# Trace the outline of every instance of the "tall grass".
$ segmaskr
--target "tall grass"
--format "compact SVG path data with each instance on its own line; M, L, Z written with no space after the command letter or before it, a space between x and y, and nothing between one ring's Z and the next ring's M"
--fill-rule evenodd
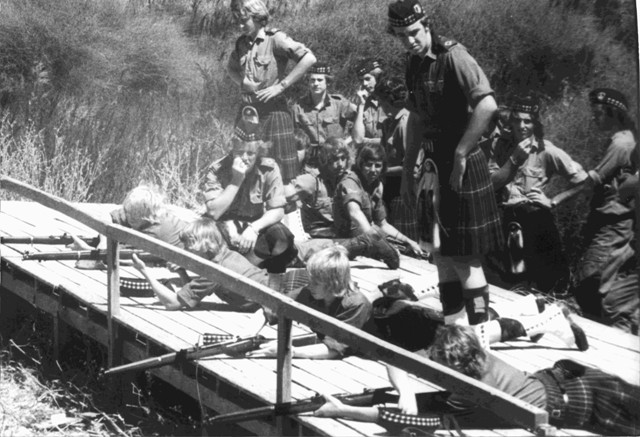
M225 150L239 102L236 86L226 77L225 66L237 35L227 0L0 0L0 105L4 113L0 134L3 173L27 180L69 198L102 202L120 202L125 192L143 180L156 182L168 191L173 202L192 207L200 203L196 195L203 169ZM632 0L603 1L433 0L426 3L435 30L464 44L487 72L499 102L505 105L515 94L536 92L543 101L543 118L548 138L588 169L593 167L602 153L603 140L589 122L586 92L594 86L611 86L625 91L635 109L638 96L638 63L635 34L634 7ZM320 60L329 62L336 72L332 90L353 98L358 85L353 66L361 57L379 56L392 74L403 75L405 60L400 43L385 31L388 0L267 0L273 19L269 25L281 29L311 48ZM575 239L586 209L586 199L580 198L560 210L559 218L566 241ZM292 102L307 92L303 80L286 92Z

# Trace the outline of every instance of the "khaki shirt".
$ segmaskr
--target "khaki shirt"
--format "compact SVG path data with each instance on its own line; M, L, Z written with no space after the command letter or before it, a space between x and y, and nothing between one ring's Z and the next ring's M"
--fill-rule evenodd
M499 194L498 203L515 204L529 200L526 196L533 188L537 188L544 192L553 176L561 176L573 185L583 182L588 176L580 164L572 160L568 154L547 140L540 141L532 137L529 156L525 162L518 170L513 180L504 187ZM499 137L495 142L488 157L490 174L495 172L507 162L516 146L515 141L510 137Z
M356 109L354 105L341 95L337 94L326 94L323 106L319 109L315 109L310 95L308 95L299 102L293 106L292 110L295 127L303 130L309 137L312 144L323 144L328 137L334 137L343 138L348 134L347 127L347 122L353 122L356 114Z
M286 202L282 180L279 167L273 158L258 158L255 166L246 176L238 191L234 200L229 208L219 220L223 221L228 220L254 221L263 216L265 211L277 208L283 208ZM203 189L206 202L217 198L230 183L232 178L233 155L230 154L212 164L207 173Z
M382 124L387 117L386 113L382 109L377 100L367 99L363 112L363 119L365 130L365 138L371 139L372 138L380 138L382 135Z
M369 223L379 225L386 219L386 212L383 201L383 186L380 182L367 191L356 173L350 170L342 179L339 183L334 194L333 209L333 215L336 232L339 237L349 237L357 235L358 226L352 219L347 208L347 204L352 201L358 204Z
M228 70L237 73L243 78L242 87L242 93L252 94L259 90L267 88L275 84L280 78L284 77L287 64L290 59L296 63L310 50L303 44L295 41L284 33L276 29L267 29L261 28L253 41L249 36L243 35L236 42L235 48L228 62Z

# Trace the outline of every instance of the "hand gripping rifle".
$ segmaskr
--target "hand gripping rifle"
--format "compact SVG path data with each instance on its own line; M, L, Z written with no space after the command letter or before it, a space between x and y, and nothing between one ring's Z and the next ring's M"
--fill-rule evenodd
M74 243L73 237L66 233L60 235L42 236L25 236L21 237L11 236L0 236L0 244L39 244L62 245L66 245ZM94 237L76 237L93 247L98 247L100 236Z
M94 249L92 250L62 251L63 252L38 252L34 253L26 252L23 255L23 260L35 260L39 261L58 260L70 260L77 261L84 260L107 261L107 251L100 249ZM134 253L145 263L163 265L167 262L159 257L140 250L130 249L120 249L119 254L120 260L131 260Z
M235 423L253 420L271 419L278 416L293 415L315 411L326 402L322 395L318 394L313 397L294 402L288 402L215 416L206 420L205 424L214 424ZM374 389L366 389L361 393L332 395L344 404L352 406L370 406L389 403L398 403L398 395L389 393L395 389L390 387ZM404 415L395 408L383 408L384 421L392 428L396 425L434 427L439 427L441 423L439 413L421 413L417 415ZM419 406L424 406L428 408L440 402L447 394L446 392L435 392L433 393L419 393L415 395Z
M221 342L188 348L158 356L149 358L108 369L102 374L107 375L112 375L124 372L145 370L171 364L201 359L221 354L225 354L234 357L240 357L251 351L258 349L262 344L273 341L273 339L267 339L260 335L245 337L237 337ZM299 335L291 339L294 346L301 346L317 343L317 337L315 333Z

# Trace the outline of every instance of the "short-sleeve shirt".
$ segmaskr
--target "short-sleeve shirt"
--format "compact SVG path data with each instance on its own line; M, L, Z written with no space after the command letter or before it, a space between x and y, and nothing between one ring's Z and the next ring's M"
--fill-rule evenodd
M243 256L237 252L230 250L224 250L214 261L221 266L227 268L240 275L253 280L265 286L269 286L269 274L264 270L260 269L252 264ZM192 280L181 288L177 293L178 300L185 306L192 308L196 307L201 300L210 295L216 292L226 292L217 282L204 277L199 277Z
M310 50L303 44L295 41L284 33L276 29L269 29L261 28L254 39L246 35L241 36L236 42L235 49L231 55L228 64L228 69L237 73L243 78L242 87L242 93L252 94L261 89L267 88L275 84L285 73L285 69L289 60L297 63Z
M381 182L367 190L356 173L350 170L343 178L338 185L334 196L333 207L334 227L335 225L337 235L343 237L348 237L356 235L358 228L356 224L351 218L346 205L350 202L356 202L360 207L365 216L370 223L379 224L386 219L386 212L383 201L383 186Z
M300 303L346 323L357 328L367 330L367 326L371 323L372 311L372 304L357 288L348 290L345 295L336 299L327 307L325 301L315 299L307 287L303 287L288 294L288 296ZM336 351L342 355L346 355L351 351L349 346L318 332L318 337L331 349Z
M326 94L324 103L320 109L316 109L313 103L310 95L305 96L301 101L293 106L292 110L295 127L301 129L309 136L311 144L323 144L327 138L332 137L344 138L347 134L347 124L355 119L356 111L354 105L341 95L337 94Z
M313 237L331 235L333 232L333 199L330 194L328 188L320 174L319 170L316 168L305 166L303 173L309 175L313 179L314 183L311 192L304 196L300 196L300 209L303 226L306 232Z
M386 113L383 111L381 106L377 100L369 98L366 102L363 111L363 119L365 131L365 138L369 139L374 138L380 138L382 135L382 124L387 117Z
M589 174L596 184L592 201L592 209L601 213L619 215L625 214L634 210L634 203L633 198L626 202L621 200L619 194L619 185L625 172L629 172L633 173L637 170L636 166L632 161L632 157L636 143L633 133L627 129L616 133L611 137L610 142L600 163Z
M283 183L278 164L271 158L259 157L253 169L247 174L238 191L235 198L228 209L219 220L223 221L228 220L254 221L263 216L265 211L277 208L284 208L286 201L284 193ZM203 189L206 202L216 199L231 182L232 176L233 155L230 154L213 164L208 171Z
M141 229L140 232L180 248L185 248L179 237L181 233L189 223L185 220L179 217L170 210L166 210L159 218L157 223L150 224ZM123 208L118 208L110 213L112 222L127 227L131 227L127 221Z
M573 185L583 182L588 176L580 164L572 160L568 154L547 140L540 140L532 137L532 142L528 158L517 171L513 180L506 185L500 192L498 202L506 204L516 204L528 200L526 196L534 187L544 192L553 176L560 176ZM488 158L490 172L495 171L504 165L510 158L512 153L517 146L512 137L498 137L491 150L491 154Z
M425 122L427 135L439 138L455 147L467 128L472 108L487 95L492 95L493 91L485 74L476 61L467 51L465 47L455 41L437 36L432 47L433 55L428 55L424 58L417 55L409 55L406 77L409 94L409 109L418 113ZM437 155L452 159L455 150L436 150Z

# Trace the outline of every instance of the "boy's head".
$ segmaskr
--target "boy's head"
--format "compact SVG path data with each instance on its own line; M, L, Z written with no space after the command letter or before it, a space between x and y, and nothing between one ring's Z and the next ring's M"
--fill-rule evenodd
M318 162L320 171L326 176L336 178L347 172L349 168L350 156L349 149L346 143L343 139L336 137L329 137L320 147Z
M204 257L211 258L216 256L227 247L223 237L220 232L215 221L211 218L203 217L186 226L180 234L180 239L184 245L186 250Z
M598 88L593 90L589 94L589 100L591 104L592 116L593 121L600 130L607 131L617 129L630 129L635 130L635 127L628 114L628 102L624 94L616 90L608 88Z
M319 299L342 297L350 287L351 280L349 259L347 255L347 251L344 247L336 245L317 252L308 259L306 265L310 280L309 287L314 298Z
M487 355L484 349L481 345L472 327L456 325L445 325L440 327L436 333L435 338L429 349L429 353L430 359L475 379L480 379L485 372Z
M150 225L158 223L165 210L165 201L164 196L159 189L153 186L138 186L130 191L125 198L123 202L123 208L127 221L132 228L138 230Z

